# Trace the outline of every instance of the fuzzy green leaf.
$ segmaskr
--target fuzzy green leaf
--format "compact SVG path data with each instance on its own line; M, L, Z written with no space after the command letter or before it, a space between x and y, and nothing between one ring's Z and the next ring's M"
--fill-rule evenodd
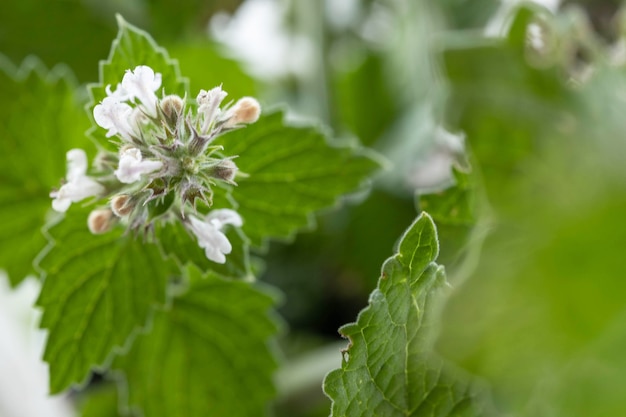
M451 368L430 352L433 335L433 307L445 282L444 268L434 262L438 254L438 244L435 226L431 218L423 212L403 236L397 254L385 262L378 287L370 296L369 306L360 313L356 323L348 324L339 330L351 342L345 351L341 369L334 370L326 378L324 385L325 392L332 400L332 416L383 416L387 417L424 416L471 416L488 415L487 404L475 382Z
M144 326L148 320L154 306L165 304L167 280L175 273L173 262L164 260L156 245L152 245L130 235L123 235L121 228L102 235L92 235L86 226L87 210L69 210L68 216L48 231L55 243L44 257L40 264L46 276L37 304L44 309L40 327L49 330L44 359L50 364L50 388L52 393L60 392L73 384L79 384L85 381L91 369L104 369L114 349L124 347L135 330Z
M27 59L18 70L0 55L0 167L0 268L6 269L12 284L16 285L28 274L33 272L32 262L46 242L40 231L44 223L45 214L51 207L50 192L65 175L65 153L72 147L85 147L90 144L83 134L89 125L83 116L83 111L74 94L74 81L66 67L58 67L49 72L37 59Z
M238 186L233 188L232 197L236 202L237 210L244 219L243 230L254 245L261 246L265 237L288 238L300 229L312 226L312 213L335 204L341 195L356 191L380 165L369 153L355 147L341 147L330 144L325 134L313 127L300 127L285 125L283 111L273 111L265 114L254 124L220 137L215 143L224 146L226 155L239 155L235 161L240 170L250 176L237 178Z
M204 276L195 268L190 268L190 287L186 293L174 299L171 309L156 314L150 334L139 336L128 354L117 359L114 368L124 371L130 407L139 407L147 417L174 416L199 417L211 416L252 417L262 416L274 394L272 375L277 365L268 343L270 338L277 333L277 326L267 313L274 303L273 298L250 283L225 280L212 275Z
M100 72L99 83L91 85L89 89L91 96L91 100L88 107L91 118L95 106L107 95L105 90L108 85L113 91L121 81L126 71L131 70L140 65L146 65L162 75L162 84L157 94L164 90L168 94L177 94L184 97L187 89L187 81L181 78L177 62L169 58L167 51L158 45L148 33L133 26L125 21L122 17L118 15L119 32L117 38L113 41L108 60L100 62ZM103 147L116 150L105 135L106 131L94 123L90 134Z

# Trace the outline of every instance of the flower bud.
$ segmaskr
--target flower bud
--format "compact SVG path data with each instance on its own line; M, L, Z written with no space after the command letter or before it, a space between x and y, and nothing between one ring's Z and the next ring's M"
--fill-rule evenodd
M111 209L116 216L120 217L124 217L130 214L135 207L134 203L131 199L130 195L126 194L122 194L113 197L110 203Z
M233 107L228 112L228 118L225 123L225 127L234 127L240 124L248 124L256 122L260 116L261 110L260 105L257 100L251 97L244 97L237 101Z
M183 112L184 108L184 102L179 96L175 95L168 95L160 101L160 105L161 109L171 127L173 127L177 124L178 119Z
M114 224L113 213L110 209L106 208L107 209L98 209L94 210L89 214L88 219L88 228L92 234L102 234L107 232L111 229Z
M228 159L225 159L221 161L211 169L211 176L218 179L231 183L232 183L236 175L238 168L232 160Z

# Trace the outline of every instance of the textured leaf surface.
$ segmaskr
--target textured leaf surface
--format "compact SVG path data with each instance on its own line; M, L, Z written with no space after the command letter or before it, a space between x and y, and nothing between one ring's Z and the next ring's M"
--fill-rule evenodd
M32 263L37 254L45 244L45 239L40 232L46 213L51 207L50 192L65 175L65 154L68 149L75 146L86 147L90 144L83 134L89 125L83 116L83 111L74 94L74 82L67 70L59 67L49 72L37 60L29 59L17 70L0 55L0 167L0 268L6 269L12 284L16 285L29 273L33 272Z
M113 350L124 346L133 332L146 324L154 306L165 303L167 279L173 275L174 265L169 261L164 261L157 247L127 235L122 237L122 230L115 230L103 235L92 235L86 226L87 211L70 210L67 217L49 231L55 243L39 264L46 276L37 305L44 309L40 327L49 330L44 359L50 364L50 388L53 393L59 392L73 384L83 383L93 368L103 369Z
M404 235L399 245L399 252L385 262L378 287L370 296L369 306L360 313L356 323L344 326L339 331L351 341L345 352L341 369L334 370L327 377L324 383L325 392L332 400L332 416L383 416L387 417L404 416L471 416L486 415L481 394L469 378L454 371L431 353L433 304L445 280L444 268L434 263L438 253L438 243L434 224L428 215L422 214Z
M221 137L215 142L224 146L226 155L238 155L236 162L240 170L250 177L237 179L238 186L233 188L232 195L237 204L237 209L244 220L243 230L254 245L261 245L265 237L288 238L300 229L311 225L312 212L334 205L342 194L355 191L381 165L365 152L353 147L340 147L331 145L321 131L312 127L299 127L284 125L282 111L273 111L264 115L254 124Z
M209 416L253 417L263 416L274 391L272 377L276 362L269 347L269 340L277 331L276 323L267 315L274 303L273 297L257 289L250 283L229 281L210 275L203 278L196 268L190 269L191 283L187 293L174 299L170 310L156 313L150 333L137 338L131 350L126 356L118 358L114 367L124 372L128 388L129 406L143 409L143 415L152 417L169 416L204 417Z
M156 72L162 74L162 86L157 92L158 96L162 90L167 94L177 94L183 97L186 92L187 81L181 78L177 62L169 58L167 51L159 46L148 33L135 27L124 21L122 17L118 15L119 32L117 37L113 42L108 59L100 63L100 76L99 83L90 86L91 101L88 108L90 116L93 120L92 114L93 109L106 95L106 87L110 84L112 91L121 82L126 70L133 70L136 66L145 65L150 67ZM100 145L114 149L106 135L106 131L94 123L91 132L92 137L97 140Z

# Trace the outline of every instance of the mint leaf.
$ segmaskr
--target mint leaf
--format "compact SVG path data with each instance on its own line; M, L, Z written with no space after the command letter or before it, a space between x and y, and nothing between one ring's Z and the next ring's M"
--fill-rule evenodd
M456 371L432 354L434 305L440 296L441 288L446 283L444 269L434 262L438 254L438 244L435 226L429 215L422 213L400 240L398 253L385 262L378 287L370 296L369 306L360 313L356 322L342 327L339 332L351 341L345 351L341 369L334 370L325 378L324 389L332 401L332 417L349 416L359 417L369 415L392 417L397 416L476 416L489 414L486 403L479 388L470 378Z
M241 172L249 175L237 179L238 186L232 189L232 196L236 203L236 208L244 220L243 230L253 245L261 246L265 237L289 238L299 229L312 226L312 213L336 203L339 197L343 194L355 191L380 165L369 152L353 147L340 147L332 145L321 131L313 127L296 127L283 124L284 115L282 111L271 111L264 114L256 123L218 138L214 143L224 146L227 155L238 155L236 162Z
M131 25L118 15L117 17L119 29L118 36L113 42L108 59L100 62L100 72L99 83L89 86L91 100L88 107L90 116L93 120L93 109L106 95L106 87L110 85L111 90L115 90L127 70L131 70L140 65L146 65L162 75L161 90L169 94L177 94L184 97L187 89L187 81L181 78L177 62L169 58L167 51L158 45L148 33ZM89 134L102 146L114 150L116 149L105 135L106 131L98 126L93 121L93 127Z
M0 167L0 266L7 270L12 285L16 285L28 274L34 272L32 262L46 242L40 230L44 222L45 214L51 208L50 191L59 184L59 179L65 176L65 154L68 149L77 146L84 147L89 141L83 136L88 124L83 115L83 111L75 96L75 82L66 67L57 67L49 72L37 59L27 59L18 70L0 55Z
M140 408L147 417L171 416L202 417L209 416L252 417L262 416L274 394L272 375L277 365L268 343L270 338L277 333L277 325L268 314L274 303L273 297L246 282L225 280L212 275L204 276L195 268L189 268L190 285L186 293L174 299L170 310L156 313L150 334L139 336L128 354L117 359L114 368L123 371L127 385L129 406Z
M44 309L41 326L49 331L44 357L50 366L50 388L52 393L58 393L73 384L80 384L86 380L91 369L102 369L106 367L113 350L123 348L134 331L145 325L154 306L164 304L166 297L166 285L174 270L173 262L164 261L157 247L116 229L102 235L92 235L87 228L87 211L69 210L69 215L49 231L54 244L39 263L45 274L45 280L37 304Z

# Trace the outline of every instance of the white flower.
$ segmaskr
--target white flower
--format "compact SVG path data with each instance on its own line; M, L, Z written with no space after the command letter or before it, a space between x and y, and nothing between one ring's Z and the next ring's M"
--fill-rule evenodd
M131 124L131 115L134 113L132 107L125 103L120 102L114 97L105 97L100 104L96 105L93 111L94 119L98 125L108 130L106 136L110 137L116 134L120 134L125 139L130 140L135 134Z
M129 100L132 96L122 87L121 83L118 83L115 91L111 91L111 86L110 84L106 86L105 90L107 94L107 96L115 99L115 100L120 102Z
M228 209L218 209L211 212L205 217L204 221L193 216L189 216L189 228L197 237L199 246L204 249L208 259L222 264L226 261L225 254L229 254L232 250L232 246L225 235L221 230L227 224L233 225L240 228L243 222L239 214L232 210Z
M125 183L132 183L138 181L142 174L147 174L161 169L163 165L161 161L151 160L143 161L140 150L136 148L130 148L123 151L120 156L118 168L114 173L120 182Z
M133 71L127 70L122 80L121 86L124 92L128 94L130 97L139 99L145 108L146 112L153 117L157 117L157 97L154 92L161 86L162 77L160 73L154 73L153 69L147 66L137 66Z
M60 190L51 192L49 197L53 197L52 206L55 211L62 212L67 211L73 202L78 202L86 198L100 194L104 192L104 187L93 179L86 175L87 167L87 157L84 151L80 149L72 149L66 153L68 165L66 179L67 182L58 189Z
M203 115L203 122L200 134L206 134L209 130L215 119L219 113L219 107L221 103L228 94L221 89L221 85L208 91L201 90L197 97L198 109L198 113Z

